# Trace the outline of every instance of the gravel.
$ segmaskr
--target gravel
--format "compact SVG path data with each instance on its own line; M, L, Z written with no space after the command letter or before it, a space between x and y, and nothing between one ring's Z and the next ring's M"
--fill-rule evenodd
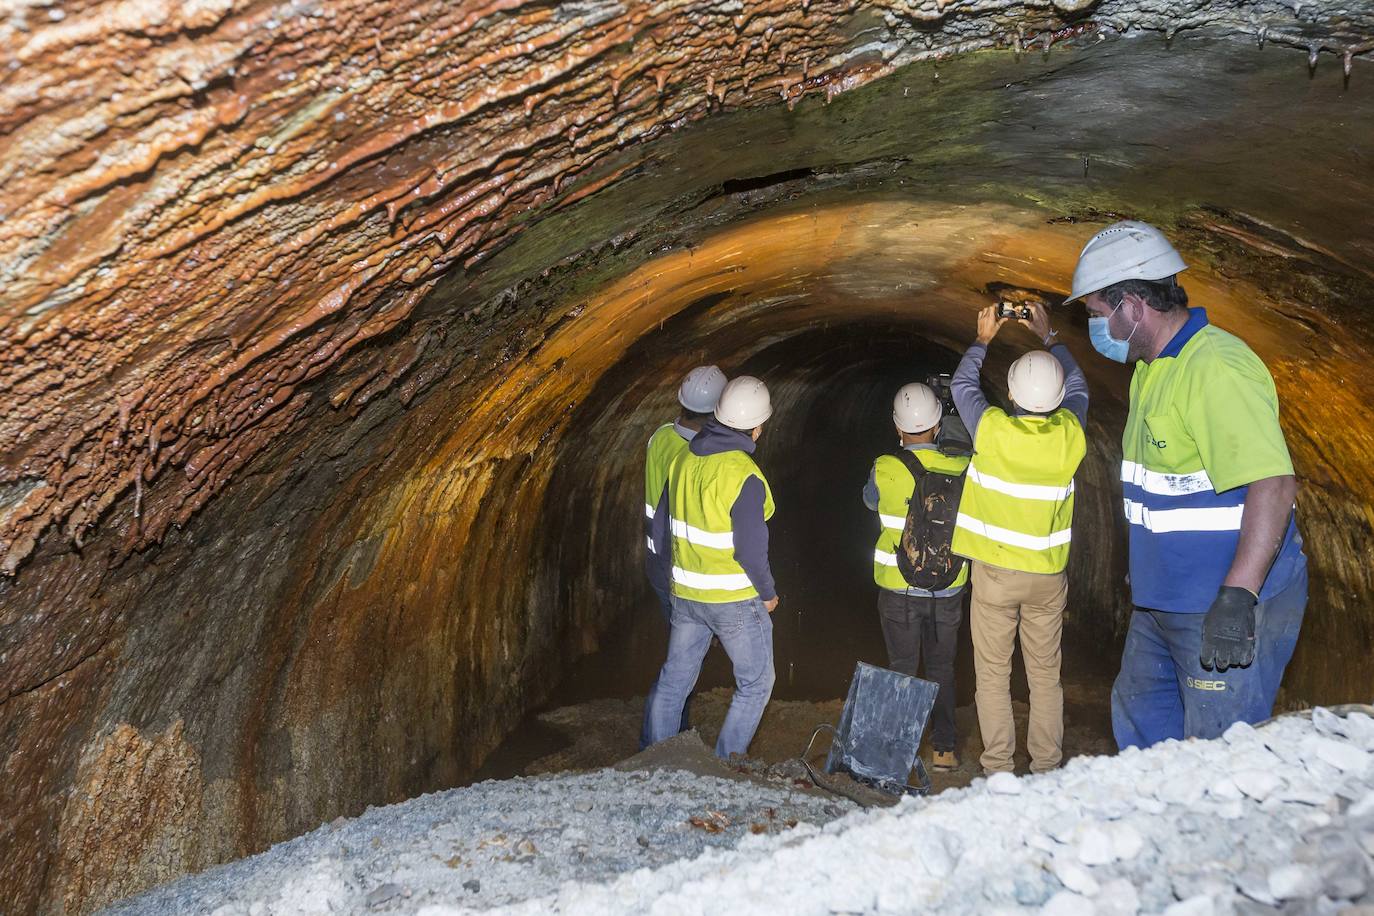
M628 772L609 770L489 783L431 795L326 826L260 855L176 882L115 906L113 913L212 913L216 916L397 912L445 916L496 909L511 913L842 913L885 912L1108 914L1332 913L1373 903L1370 877L1374 835L1374 777L1369 764L1374 721L1358 712L1345 719L1321 710L1277 719L1260 729L1237 725L1216 741L1175 741L1110 757L1080 757L1053 773L1022 778L1002 774L928 799L907 799L894 808L859 810L845 802L805 792L790 778L765 779L731 772L718 776L670 768Z

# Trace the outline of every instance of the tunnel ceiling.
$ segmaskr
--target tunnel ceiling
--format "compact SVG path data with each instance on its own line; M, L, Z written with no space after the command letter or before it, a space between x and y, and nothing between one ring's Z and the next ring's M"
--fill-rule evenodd
M566 662L614 620L637 559L571 581L536 542L557 466L611 495L586 543L612 543L633 460L599 461L580 434L590 429L628 453L672 401L661 381L708 355L738 366L774 343L832 322L877 321L957 349L990 282L1062 292L1077 248L1095 225L1128 214L1167 224L1194 266L1189 289L1267 358L1282 391L1322 606L1357 619L1357 634L1316 624L1298 652L1356 660L1374 640L1367 548L1374 518L1370 423L1374 222L1374 15L1369 4L1062 2L532 4L200 3L13 5L0 27L6 61L0 108L0 741L10 817L0 829L0 911L76 911L308 829L334 816L464 779ZM1108 513L1124 369L1091 366L1105 408L1089 503ZM598 383L617 362L635 361L673 315L699 315L690 344L663 341L658 375L616 391ZM1342 667L1312 659L1297 698L1343 691Z
M425 383L424 343L405 334L417 306L439 278L474 272L522 227L626 177L624 173L587 174L617 149L679 127L716 109L831 97L916 60L987 47L1045 48L1082 30L1177 29L1211 24L1328 54L1327 70L1348 66L1370 28L1353 12L1280 4L1189 3L1184 17L1168 4L959 2L915 4L681 3L633 9L611 4L412 4L401 17L379 4L244 4L215 0L190 4L99 4L16 8L0 31L9 69L0 108L4 145L0 274L3 278L3 383L14 404L5 414L0 570L12 575L47 532L79 548L120 496L132 490L138 514L126 546L145 546L185 520L299 418L326 403L336 409L395 386L403 399ZM1081 112L1112 111L1110 92ZM1049 139L1047 154L1065 157L1064 145ZM399 348L368 344L408 336Z

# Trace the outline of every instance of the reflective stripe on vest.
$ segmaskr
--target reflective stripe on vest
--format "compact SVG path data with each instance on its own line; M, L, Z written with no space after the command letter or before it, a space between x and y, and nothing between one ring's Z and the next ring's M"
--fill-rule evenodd
M742 567L734 558L734 538L730 513L748 477L758 477L765 487L764 519L771 517L774 511L773 497L766 480L751 457L739 450L699 457L686 450L670 466L668 484L672 557L672 593L677 596L706 603L722 603L756 597L758 593Z
M905 591L911 588L897 565L896 552L905 526L908 503L915 489L915 482L911 473L896 455L882 455L874 462L873 477L879 496L878 514L881 527L874 550L873 567L874 581L881 588L898 591ZM926 468L934 472L955 475L962 473L968 467L968 457L947 456L934 449L917 449L913 452ZM967 582L969 565L964 564L950 588L958 588Z
M1244 505L1200 508L1153 509L1130 499L1124 499L1126 517L1129 524L1140 526L1153 533L1240 531Z
M1070 546L1074 498L1073 477L1086 452L1085 436L1076 415L1062 408L1046 416L1011 416L999 408L989 408L978 421L974 454L963 491L954 538L954 553L1007 569L1038 573L1056 573L1066 568Z

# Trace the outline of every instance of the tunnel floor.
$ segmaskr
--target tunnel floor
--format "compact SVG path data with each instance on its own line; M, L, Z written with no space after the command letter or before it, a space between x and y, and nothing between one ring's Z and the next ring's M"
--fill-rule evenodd
M610 766L636 754L645 692L663 659L667 630L652 607L645 607L629 631L577 663L544 707L528 715L484 764L472 782ZM885 666L886 656L875 609L840 623L818 606L795 608L776 622L779 679L749 755L763 764L780 764L801 756L816 725L838 723L850 675L857 660ZM1088 645L1066 642L1063 675L1065 695L1065 758L1115 753L1108 710L1116 648L1104 660ZM981 748L974 703L972 653L967 624L961 630L956 674L961 767L949 773L931 773L934 791L965 786L982 773L977 761ZM733 686L729 661L718 645L708 655L692 706L693 724L707 745L713 745L728 708ZM1017 773L1030 772L1024 745L1028 707L1024 675L1018 656L1011 686L1018 734ZM811 757L821 760L827 745L821 739ZM790 628L796 643L788 645L784 633ZM928 743L921 752L929 760Z

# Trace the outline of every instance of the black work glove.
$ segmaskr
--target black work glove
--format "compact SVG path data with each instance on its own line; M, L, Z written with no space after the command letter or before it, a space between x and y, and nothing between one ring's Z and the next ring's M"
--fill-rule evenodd
M1255 650L1255 616L1256 596L1245 588L1222 586L1203 620L1200 653L1200 660L1202 667L1223 672L1229 668L1241 668L1249 666L1253 662Z

